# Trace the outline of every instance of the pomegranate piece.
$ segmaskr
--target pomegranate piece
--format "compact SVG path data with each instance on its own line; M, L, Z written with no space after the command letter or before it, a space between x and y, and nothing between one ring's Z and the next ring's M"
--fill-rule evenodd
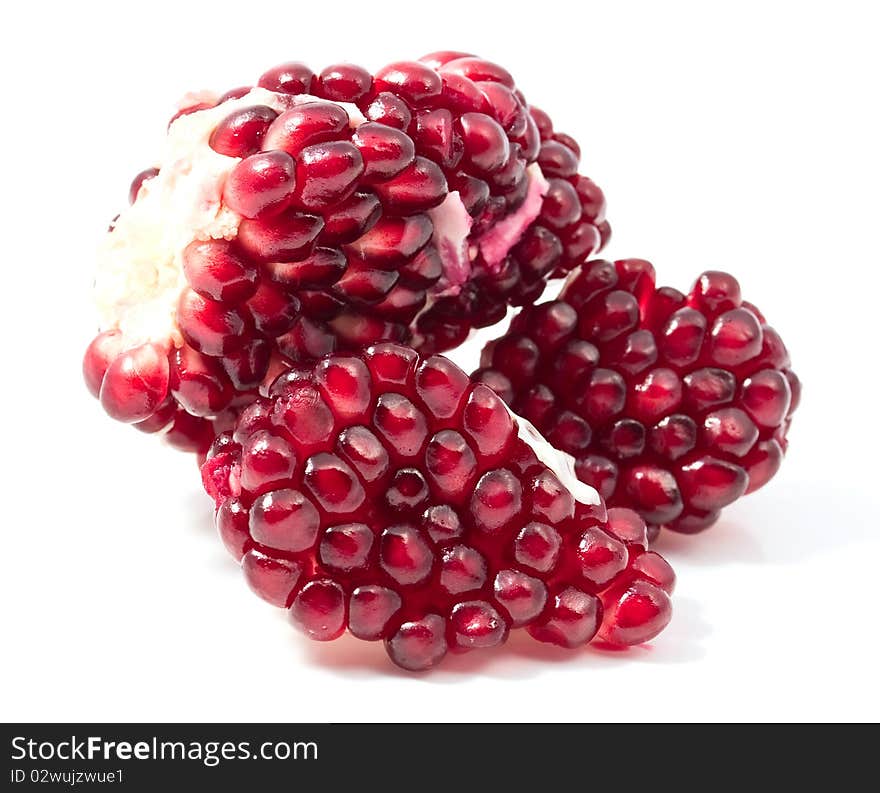
M299 359L385 340L404 341L427 353L455 347L472 329L501 319L509 304L527 304L539 296L547 279L566 273L598 249L608 234L602 193L589 179L576 173L580 152L574 139L554 131L546 114L528 106L506 69L471 55L450 52L394 63L373 75L358 66L339 63L317 73L302 63L287 62L265 72L253 88L236 88L219 96L205 92L189 95L169 127L162 162L138 174L130 188L131 206L119 215L99 251L96 293L101 331L84 360L86 383L112 416L147 431L167 431L167 417L179 407L191 413L189 438L204 438L267 387L275 373ZM180 360L193 361L198 352L212 380L210 396L193 397L193 377L185 387L169 375ZM744 355L732 329L718 334L719 355Z
M500 394L516 411L533 422L558 448L575 456L578 477L598 489L609 505L633 508L648 522L652 537L663 527L686 533L700 532L714 523L723 507L763 486L777 472L787 445L786 435L802 389L782 340L754 307L743 301L736 278L714 270L702 274L688 295L669 288L656 288L654 269L647 261L633 259L614 262L594 260L573 273L557 300L522 310L506 334L484 347L481 368L473 375ZM638 611L641 596L633 595L629 610Z
M413 672L435 666L447 652L492 648L504 643L511 629L523 627L536 639L574 648L598 638L624 647L656 637L670 619L674 575L662 557L648 550L646 523L626 508L607 511L598 492L575 477L571 458L548 445L528 423L512 414L499 397L441 356L421 357L410 347L384 342L357 353L335 353L279 374L267 397L246 408L231 431L218 435L202 468L203 485L216 504L216 526L225 546L241 565L249 586L265 600L288 611L292 623L312 640L331 641L346 630L365 641L383 640L391 661Z

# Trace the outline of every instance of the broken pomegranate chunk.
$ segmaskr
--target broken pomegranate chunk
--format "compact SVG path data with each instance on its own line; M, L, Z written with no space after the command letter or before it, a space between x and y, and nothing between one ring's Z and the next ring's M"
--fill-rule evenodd
M500 320L509 304L528 304L540 294L548 277L564 274L599 249L608 235L602 192L577 170L580 149L570 137L555 132L546 114L528 105L504 68L467 54L446 53L392 64L372 75L355 65L330 66L317 75L301 63L285 63L265 73L254 88L190 96L171 123L160 163L136 176L130 190L132 205L116 219L99 253L96 293L102 331L84 356L85 379L110 416L204 453L207 440L284 367L334 350L357 349L379 340L408 341L426 353L454 347L473 328ZM170 431L174 421L190 425L185 439Z
M703 272L688 295L666 287L656 289L654 267L642 259L592 261L572 273L557 300L526 308L514 318L509 332L486 346L475 378L492 387L515 411L531 421L556 447L576 457L577 476L597 489L610 506L632 507L648 522L653 537L662 525L685 534L701 531L714 523L723 507L768 483L782 463L791 416L799 403L801 387L782 340L755 307L743 301L737 280L726 272Z
M550 447L527 422L513 415L498 396L441 356L422 357L401 344L379 343L358 354L339 352L281 374L264 397L245 410L232 430L217 437L202 469L204 486L216 503L216 525L225 545L240 563L249 586L266 601L288 610L292 623L313 640L332 640L347 630L362 640L382 640L392 661L409 670L425 669L439 662L448 650L463 651L501 646L512 629L525 627L534 638L566 647L582 646L596 637L619 646L644 642L656 636L670 620L674 574L661 557L647 550L646 523L630 509L606 510L598 491L575 478L571 458Z

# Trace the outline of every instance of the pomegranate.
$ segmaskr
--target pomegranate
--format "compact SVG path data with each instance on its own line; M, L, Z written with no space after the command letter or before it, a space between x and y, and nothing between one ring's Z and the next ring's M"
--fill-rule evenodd
M674 576L667 562L648 549L645 522L629 509L606 509L596 489L575 478L571 458L548 445L527 421L517 418L490 388L475 382L443 356L420 357L412 348L384 341L358 353L336 353L280 373L266 397L257 399L242 412L232 431L218 435L202 468L203 483L216 504L216 524L225 546L239 562L250 588L271 604L287 610L294 625L310 638L327 642L348 631L362 640L383 640L391 661L408 670L426 669L438 663L447 652L499 647L512 629L524 627L536 640L578 648L594 639L624 647L649 641L668 624Z
M687 534L712 526L724 506L766 484L778 470L787 447L786 434L802 391L781 338L753 305L743 301L739 284L730 274L712 271L703 273L687 296L672 288L656 288L653 265L641 259L615 261L595 260L572 272L557 300L526 308L515 317L508 333L486 346L475 378L493 388L512 408L532 422L557 447L575 457L577 475L600 492L610 506L632 507L648 522L652 539L662 526Z
M356 349L378 340L408 341L424 352L452 348L473 328L500 320L509 304L530 304L542 291L547 278L564 274L602 246L608 234L602 193L591 180L578 174L579 148L569 136L555 132L547 115L527 104L506 69L468 54L447 52L389 65L374 74L345 63L316 74L300 63L287 63L265 72L256 85L219 95L190 95L170 123L160 163L136 176L130 190L131 206L116 218L99 253L96 292L101 330L84 355L86 384L110 416L149 432L164 432L174 446L204 452L214 436L285 366L339 349Z

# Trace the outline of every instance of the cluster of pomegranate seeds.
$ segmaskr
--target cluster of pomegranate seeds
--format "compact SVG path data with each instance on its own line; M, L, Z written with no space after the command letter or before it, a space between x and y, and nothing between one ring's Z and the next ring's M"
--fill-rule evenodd
M703 272L688 296L672 288L656 288L654 268L645 260L631 259L614 262L594 260L572 274L557 300L530 307L517 314L508 333L487 345L476 378L490 386L518 413L530 420L556 447L575 456L578 477L596 488L609 505L634 508L648 523L653 537L661 525L686 534L701 531L714 523L723 507L764 485L779 470L791 416L799 401L801 387L781 338L755 307L743 300L735 277L721 272Z
M309 637L326 642L347 631L364 640L382 640L392 661L409 670L431 668L448 652L499 646L513 628L524 627L535 639L573 648L596 639L619 646L651 640L668 623L674 576L667 562L648 549L645 522L630 509L607 510L596 492L562 469L555 471L528 441L527 423L519 422L490 388L475 382L445 357L420 357L412 348L385 342L358 353L336 353L279 374L267 397L257 399L243 411L232 431L218 436L201 471L205 487L216 503L216 523L224 544L241 565L250 587L265 600L288 611L292 622Z
M503 317L508 304L528 304L540 295L548 277L562 275L597 251L608 237L604 197L592 180L578 174L579 148L569 136L555 132L547 114L528 105L505 68L465 53L441 52L418 61L393 63L373 75L359 67L342 63L317 74L301 63L287 63L265 72L254 89L237 88L219 97L195 94L169 124L169 141L184 140L208 118L211 123L188 153L194 170L211 154L212 180L193 189L194 207L173 206L177 214L208 204L213 211L207 228L196 228L168 256L183 280L173 280L167 322L157 331L131 333L123 315L143 297L135 292L115 297L121 312L90 345L84 364L86 382L111 416L150 432L163 431L174 445L204 452L214 436L286 365L343 349L358 349L379 340L407 341L426 353L455 347L473 327L491 324ZM168 190L183 194L180 166L179 158L139 173L129 191L135 208ZM123 213L110 232L109 246L118 245L133 221Z

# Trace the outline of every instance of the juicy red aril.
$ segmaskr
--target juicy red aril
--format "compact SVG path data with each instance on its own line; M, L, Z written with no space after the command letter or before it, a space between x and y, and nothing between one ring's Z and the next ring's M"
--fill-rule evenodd
M365 166L363 174L364 182L382 182L393 178L402 172L415 159L415 147L411 138L403 132L381 123L367 122L358 127L352 136L352 142L360 152Z
M379 585L366 585L355 588L351 594L349 604L349 620L348 629L355 637L368 641L375 641L385 637L393 624L392 619L399 610L402 604L401 597L393 590Z
M368 119L397 129L406 130L410 125L412 118L412 114L407 103L403 99L388 91L384 91L377 94L375 98L366 108L365 115Z
M528 626L529 633L538 640L568 648L572 648L585 644L593 639L601 623L602 613L600 601L596 596L572 587L566 587L553 597L540 620Z
M232 245L224 240L212 240L208 241L193 241L183 250L183 268L185 276L194 290L204 297L225 303L234 304L239 303L251 296L256 289L259 277L258 267L246 259L237 254Z
M578 477L597 488L610 505L635 508L656 532L661 525L689 534L710 527L723 507L766 483L778 469L794 403L791 383L798 383L781 340L758 312L744 303L734 276L712 270L701 275L689 296L669 288L654 288L654 270L647 261L634 259L615 262L592 261L573 274L557 300L525 310L515 318L507 335L487 345L477 377L492 387L557 446L575 455ZM545 170L563 174L573 167L564 143L554 141L541 147Z
M285 208L293 197L296 183L295 169L298 167L290 155L282 151L271 151L252 155L241 161L233 168L228 177L224 189L223 198L227 206L242 216L251 219L276 214Z
M372 76L364 68L351 64L338 64L324 69L319 76L317 94L324 98L335 101L346 102L357 102L365 98L372 86Z
M392 661L402 668L412 671L420 671L436 665L447 653L447 645L445 637L445 621L438 614L429 614L419 619L405 622L398 627L394 634L385 640L386 649Z
M280 215L263 220L243 220L239 227L237 243L241 250L253 260L261 263L273 261L294 261L305 258L311 253L314 244L323 226L323 221L319 216L308 214L295 210L289 210Z
M241 562L242 569L245 579L252 590L259 596L276 607L287 607L293 591L301 576L302 570L298 562L281 557L272 556L253 547L243 555Z
M448 190L445 177L440 167L426 158L416 157L414 161L395 177L375 186L375 191L383 205L389 211L410 214L427 210L437 206L446 197Z
M319 557L322 564L330 569L343 572L350 572L366 567L374 542L374 537L371 529L364 523L350 523L330 527L326 529L321 540L319 551Z
M418 104L439 95L443 89L441 79L436 71L418 62L398 62L381 69L376 75L375 81L376 91L388 91L393 93L409 103Z
M325 209L348 198L353 192L364 170L363 160L358 149L349 142L341 141L330 142L310 145L301 150L297 158L296 175L298 186L294 194L294 202L304 209L314 211Z
M345 629L345 594L340 585L332 580L314 580L305 585L295 598L290 608L291 622L310 638L319 641L329 641L341 635Z
M316 86L316 77L309 67L299 62L288 62L268 70L259 78L258 85L269 90L289 94L313 94Z
M301 492L290 489L281 489L268 492L258 498L251 509L249 527L252 538L259 544L288 552L301 551L312 546L316 539L320 521L318 512L315 507ZM290 458L282 456L284 467ZM282 472L278 477L283 481L284 477ZM252 446L250 454L256 454ZM260 476L258 481L267 477Z
M127 423L139 422L149 418L167 397L169 384L169 367L166 351L153 344L144 344L121 353L112 360L103 372L99 394L102 406L111 417ZM93 353L93 358L99 358L103 353L91 349L87 356L86 366L89 362L89 353ZM90 380L95 383L98 378L90 376Z
M493 647L505 642L509 629L508 624L498 611L487 601L465 601L455 605L450 614L449 629L453 644L456 649L465 650Z
M263 137L271 124L277 117L277 112L266 106L258 105L235 111L220 122L211 134L209 144L214 151L230 157L246 157L260 150Z
M328 102L315 102L297 106L281 113L271 124L265 134L262 146L264 151L281 150L296 158L306 146L336 139L347 127L349 120L348 115L344 109L338 105Z
M198 416L213 416L220 412L229 402L232 397L232 385L219 362L215 359L202 355L192 348L185 346L173 352L170 361L170 391L179 404L192 414Z
M251 588L269 602L288 609L293 623L311 639L331 640L347 629L358 638L383 641L392 661L409 670L427 669L448 652L499 647L513 628L526 627L536 639L574 647L590 641L601 628L604 640L624 644L642 635L655 635L669 619L668 596L675 578L662 558L647 551L645 522L633 511L577 501L558 475L543 465L517 431L516 421L497 396L442 357L421 358L408 347L383 342L357 354L334 354L282 373L271 388L271 398L258 400L244 410L232 432L218 436L202 469L204 485L217 503L216 524L225 545L240 562Z
M100 333L89 345L84 356L83 365L83 375L88 389L95 398L99 397L103 380L109 366L122 350L122 341L121 334L117 329Z
M465 158L481 173L490 173L501 167L507 160L510 154L510 145L508 139L500 125L493 119L482 113L464 113L459 120L459 131L463 139Z
M180 329L186 340L191 346L207 355L220 356L239 347L247 325L240 312L216 301L203 297L189 288L182 293L177 309Z
M668 595L664 590L646 581L637 579L626 585L619 585L601 596L605 617L598 631L598 638L611 644L625 646L649 641L657 635L657 627L665 624L671 615L671 607Z

